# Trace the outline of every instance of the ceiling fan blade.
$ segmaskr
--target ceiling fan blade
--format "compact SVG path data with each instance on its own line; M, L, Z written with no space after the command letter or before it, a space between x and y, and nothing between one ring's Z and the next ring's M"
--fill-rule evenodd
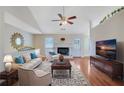
M72 25L73 23L74 22L68 21L67 22Z
M58 14L58 15L62 20L62 14Z
M69 20L78 18L76 16L72 16L67 19Z
M54 21L62 21L60 20L51 20Z

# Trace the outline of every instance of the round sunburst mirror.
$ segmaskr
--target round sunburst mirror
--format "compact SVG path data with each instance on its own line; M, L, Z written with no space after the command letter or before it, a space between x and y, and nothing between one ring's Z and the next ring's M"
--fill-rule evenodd
M11 45L12 47L17 49L17 50L21 47L23 47L24 43L24 37L19 33L14 33L11 37Z

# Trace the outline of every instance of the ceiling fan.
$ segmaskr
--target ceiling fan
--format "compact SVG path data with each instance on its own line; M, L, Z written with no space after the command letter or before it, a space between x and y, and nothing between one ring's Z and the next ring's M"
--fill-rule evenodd
M70 20L78 18L76 16L66 17L64 14L65 10L64 12L64 5L63 7L63 14L59 13L58 14L58 15L60 19L56 20L51 20L54 21L60 21L60 25L59 23L60 26L67 24L67 23L73 25L71 24L75 24Z

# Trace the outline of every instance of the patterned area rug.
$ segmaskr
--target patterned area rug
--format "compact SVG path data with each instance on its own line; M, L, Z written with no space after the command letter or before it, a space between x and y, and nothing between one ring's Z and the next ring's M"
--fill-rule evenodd
M71 63L72 67L71 74L71 79L69 76L69 71L64 70L58 71L54 71L54 77L52 79L52 86L89 86L90 84L86 79L84 76L72 61ZM41 69L47 72L50 72L51 74L51 64L53 63L48 62L44 62L36 69Z

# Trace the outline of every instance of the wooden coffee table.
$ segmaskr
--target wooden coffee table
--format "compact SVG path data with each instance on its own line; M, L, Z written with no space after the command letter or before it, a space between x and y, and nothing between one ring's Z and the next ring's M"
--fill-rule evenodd
M64 62L66 63L64 64L58 64L59 60L54 60L54 62L51 66L51 70L52 76L53 78L53 70L69 70L70 77L71 79L71 65L69 61L69 59L64 59L63 63Z

